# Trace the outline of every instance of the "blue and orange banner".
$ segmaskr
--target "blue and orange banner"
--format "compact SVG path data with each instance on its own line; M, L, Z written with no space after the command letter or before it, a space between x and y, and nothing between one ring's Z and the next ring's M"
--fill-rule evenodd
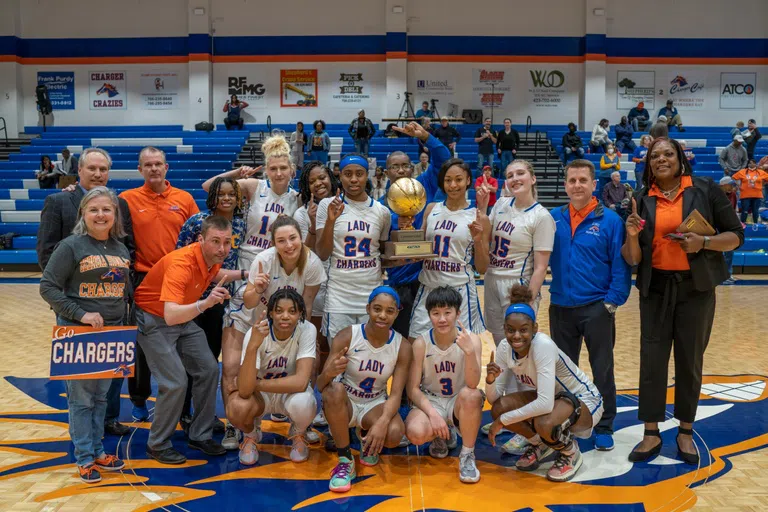
M52 333L52 344L50 374L50 380L84 380L134 376L134 365L137 335L137 327L133 326L96 328L80 326L54 326Z

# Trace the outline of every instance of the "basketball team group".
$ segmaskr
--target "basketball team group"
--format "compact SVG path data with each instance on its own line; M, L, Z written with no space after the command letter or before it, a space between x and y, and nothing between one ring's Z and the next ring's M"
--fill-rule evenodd
M376 466L383 449L428 444L429 456L440 459L459 446L459 481L470 484L480 481L474 450L479 435L487 435L492 445L503 430L513 434L499 449L518 456L516 469L529 472L548 462L547 478L558 483L572 479L583 463L577 437L604 451L612 450L616 397L614 374L615 312L630 296L632 269L636 265L641 317L639 415L646 432L629 457L637 463L657 456L663 443L657 423L667 420L667 367L674 346L676 386L673 415L680 422L676 439L679 458L689 464L699 463L693 428L701 383L703 358L715 314L715 287L729 277L723 255L743 243L743 229L725 194L709 180L694 177L678 142L668 138L656 138L648 149L646 171L626 222L595 198L595 168L581 158L566 165L564 186L570 203L550 211L537 202L536 177L531 163L516 159L506 167L503 196L489 182L478 188L476 208L466 198L473 183L471 167L415 122L396 130L421 141L430 155L430 166L416 178L426 191L427 207L412 218L401 217L370 195L369 160L354 153L341 158L338 177L323 163L311 160L297 170L288 140L275 134L263 142L264 168L241 167L206 180L207 212L199 212L191 195L166 181L167 165L163 151L147 146L138 157L144 185L117 195L107 187L111 160L102 148L86 148L79 161L79 184L46 198L38 239L38 253L43 273L39 290L61 325L138 326L135 376L127 380L136 421L152 421L145 451L162 464L184 464L187 459L171 442L180 424L189 447L214 457L238 449L241 465L258 464L263 419L289 422L287 453L292 463L304 463L320 437L312 426L330 428L325 448L339 454L328 485L332 492L350 491L358 465ZM126 463L103 449L103 434L124 435L130 430L118 421L122 379L67 380L71 438L81 480L97 483L103 471L120 471ZM387 259L383 250L392 230L423 229L434 250L429 259ZM406 153L392 152L385 163L391 188L412 175L414 166ZM679 228L694 209L716 229L710 237ZM539 305L548 268L551 274L548 334L539 330ZM488 329L496 345L482 379L482 334ZM593 380L577 366L583 342L587 344ZM227 423L214 416L219 385ZM475 269L484 276L484 308L478 298ZM492 423L481 425L486 399L491 407ZM150 405L151 377L158 383L153 409ZM361 441L357 458L350 447L353 433ZM298 191L290 186L298 174Z

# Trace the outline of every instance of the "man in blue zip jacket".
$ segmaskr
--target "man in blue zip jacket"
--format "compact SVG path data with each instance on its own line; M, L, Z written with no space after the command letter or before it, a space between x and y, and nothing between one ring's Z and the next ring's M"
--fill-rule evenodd
M412 122L402 128L394 127L398 132L420 139L429 150L431 161L429 168L415 179L421 183L425 190L428 203L446 198L439 189L437 179L441 165L451 157L450 150L428 132L419 123ZM387 284L393 287L398 293L400 297L402 308L393 326L394 330L398 332L404 337L408 338L410 327L410 320L413 302L419 286L418 276L422 266L421 261L387 269L388 279ZM400 151L396 151L389 154L386 163L386 171L389 182L389 186L400 178L412 176L413 166L408 155ZM400 219L397 213L391 212L391 230L403 229L410 224L410 219ZM412 227L421 230L424 210L413 218ZM389 209L385 195L379 201Z
M631 285L631 270L620 254L625 237L624 223L618 215L598 202L593 196L596 185L594 164L579 158L566 166L566 180L565 187L570 203L551 212L556 224L554 247L550 260L552 279L550 289L551 303L549 311L551 336L560 349L578 364L582 341L586 342L595 384L603 398L604 413L595 428L595 448L602 451L613 450L613 423L616 413L616 391L614 375L615 312L628 298Z

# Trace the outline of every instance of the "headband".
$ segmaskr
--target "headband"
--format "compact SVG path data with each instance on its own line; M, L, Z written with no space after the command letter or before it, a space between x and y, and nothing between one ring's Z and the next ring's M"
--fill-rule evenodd
M536 313L530 305L522 303L517 303L509 306L506 310L505 314L505 318L511 314L516 313L522 314L530 317L533 322L536 323Z
M369 164L367 159L359 155L348 155L343 158L340 163L340 169L342 170L346 167L353 164L360 165L363 169L368 170Z
M396 303L398 310L401 306L400 299L398 294L392 287L388 286L379 286L373 289L369 296L368 301L369 305L378 295L385 294L392 296Z

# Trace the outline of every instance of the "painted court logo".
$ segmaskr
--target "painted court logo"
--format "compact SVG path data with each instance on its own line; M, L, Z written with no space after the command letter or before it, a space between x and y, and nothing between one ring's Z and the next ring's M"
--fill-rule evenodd
M0 450L22 461L0 468L0 480L30 482L29 476L58 472L49 479L58 489L44 488L30 498L41 508L57 505L63 499L73 497L85 508L88 498L99 493L133 492L161 496L151 503L136 500L136 506L144 510L174 509L205 512L228 509L234 495L241 502L259 503L258 510L354 511L449 510L479 511L496 510L503 503L503 510L578 510L583 512L659 510L689 511L696 503L695 488L725 475L732 467L731 456L768 447L768 402L767 377L762 375L704 376L694 436L702 460L699 467L683 464L676 456L672 390L668 393L667 420L659 425L664 444L660 455L647 463L629 464L627 456L642 436L644 425L637 420L638 399L636 389L618 393L613 452L597 452L588 441L579 441L584 463L572 482L552 484L544 476L550 464L543 464L536 472L524 473L514 469L516 458L491 447L483 434L476 443L476 459L482 478L474 486L460 486L457 481L459 447L451 451L447 459L435 460L413 446L385 451L380 466L370 468L359 465L351 491L343 496L328 491L328 475L336 463L336 455L314 446L306 463L294 464L290 460L289 424L264 421L259 462L255 467L240 466L237 452L208 459L197 451L187 450L182 430L177 430L173 442L189 459L181 466L163 466L145 455L148 423L132 424L132 435L119 439L110 435L104 439L106 453L118 452L126 461L128 468L121 473L105 473L99 486L84 486L75 475L73 449L67 435L68 415L63 383L41 379L5 378L10 384L40 405L25 413L0 413L0 421L13 421L16 433L44 425L62 429L57 437L0 441ZM123 409L126 413L130 408L125 389ZM70 479L61 478L62 472L71 471ZM486 410L482 423L490 421ZM510 434L498 440L505 443Z

